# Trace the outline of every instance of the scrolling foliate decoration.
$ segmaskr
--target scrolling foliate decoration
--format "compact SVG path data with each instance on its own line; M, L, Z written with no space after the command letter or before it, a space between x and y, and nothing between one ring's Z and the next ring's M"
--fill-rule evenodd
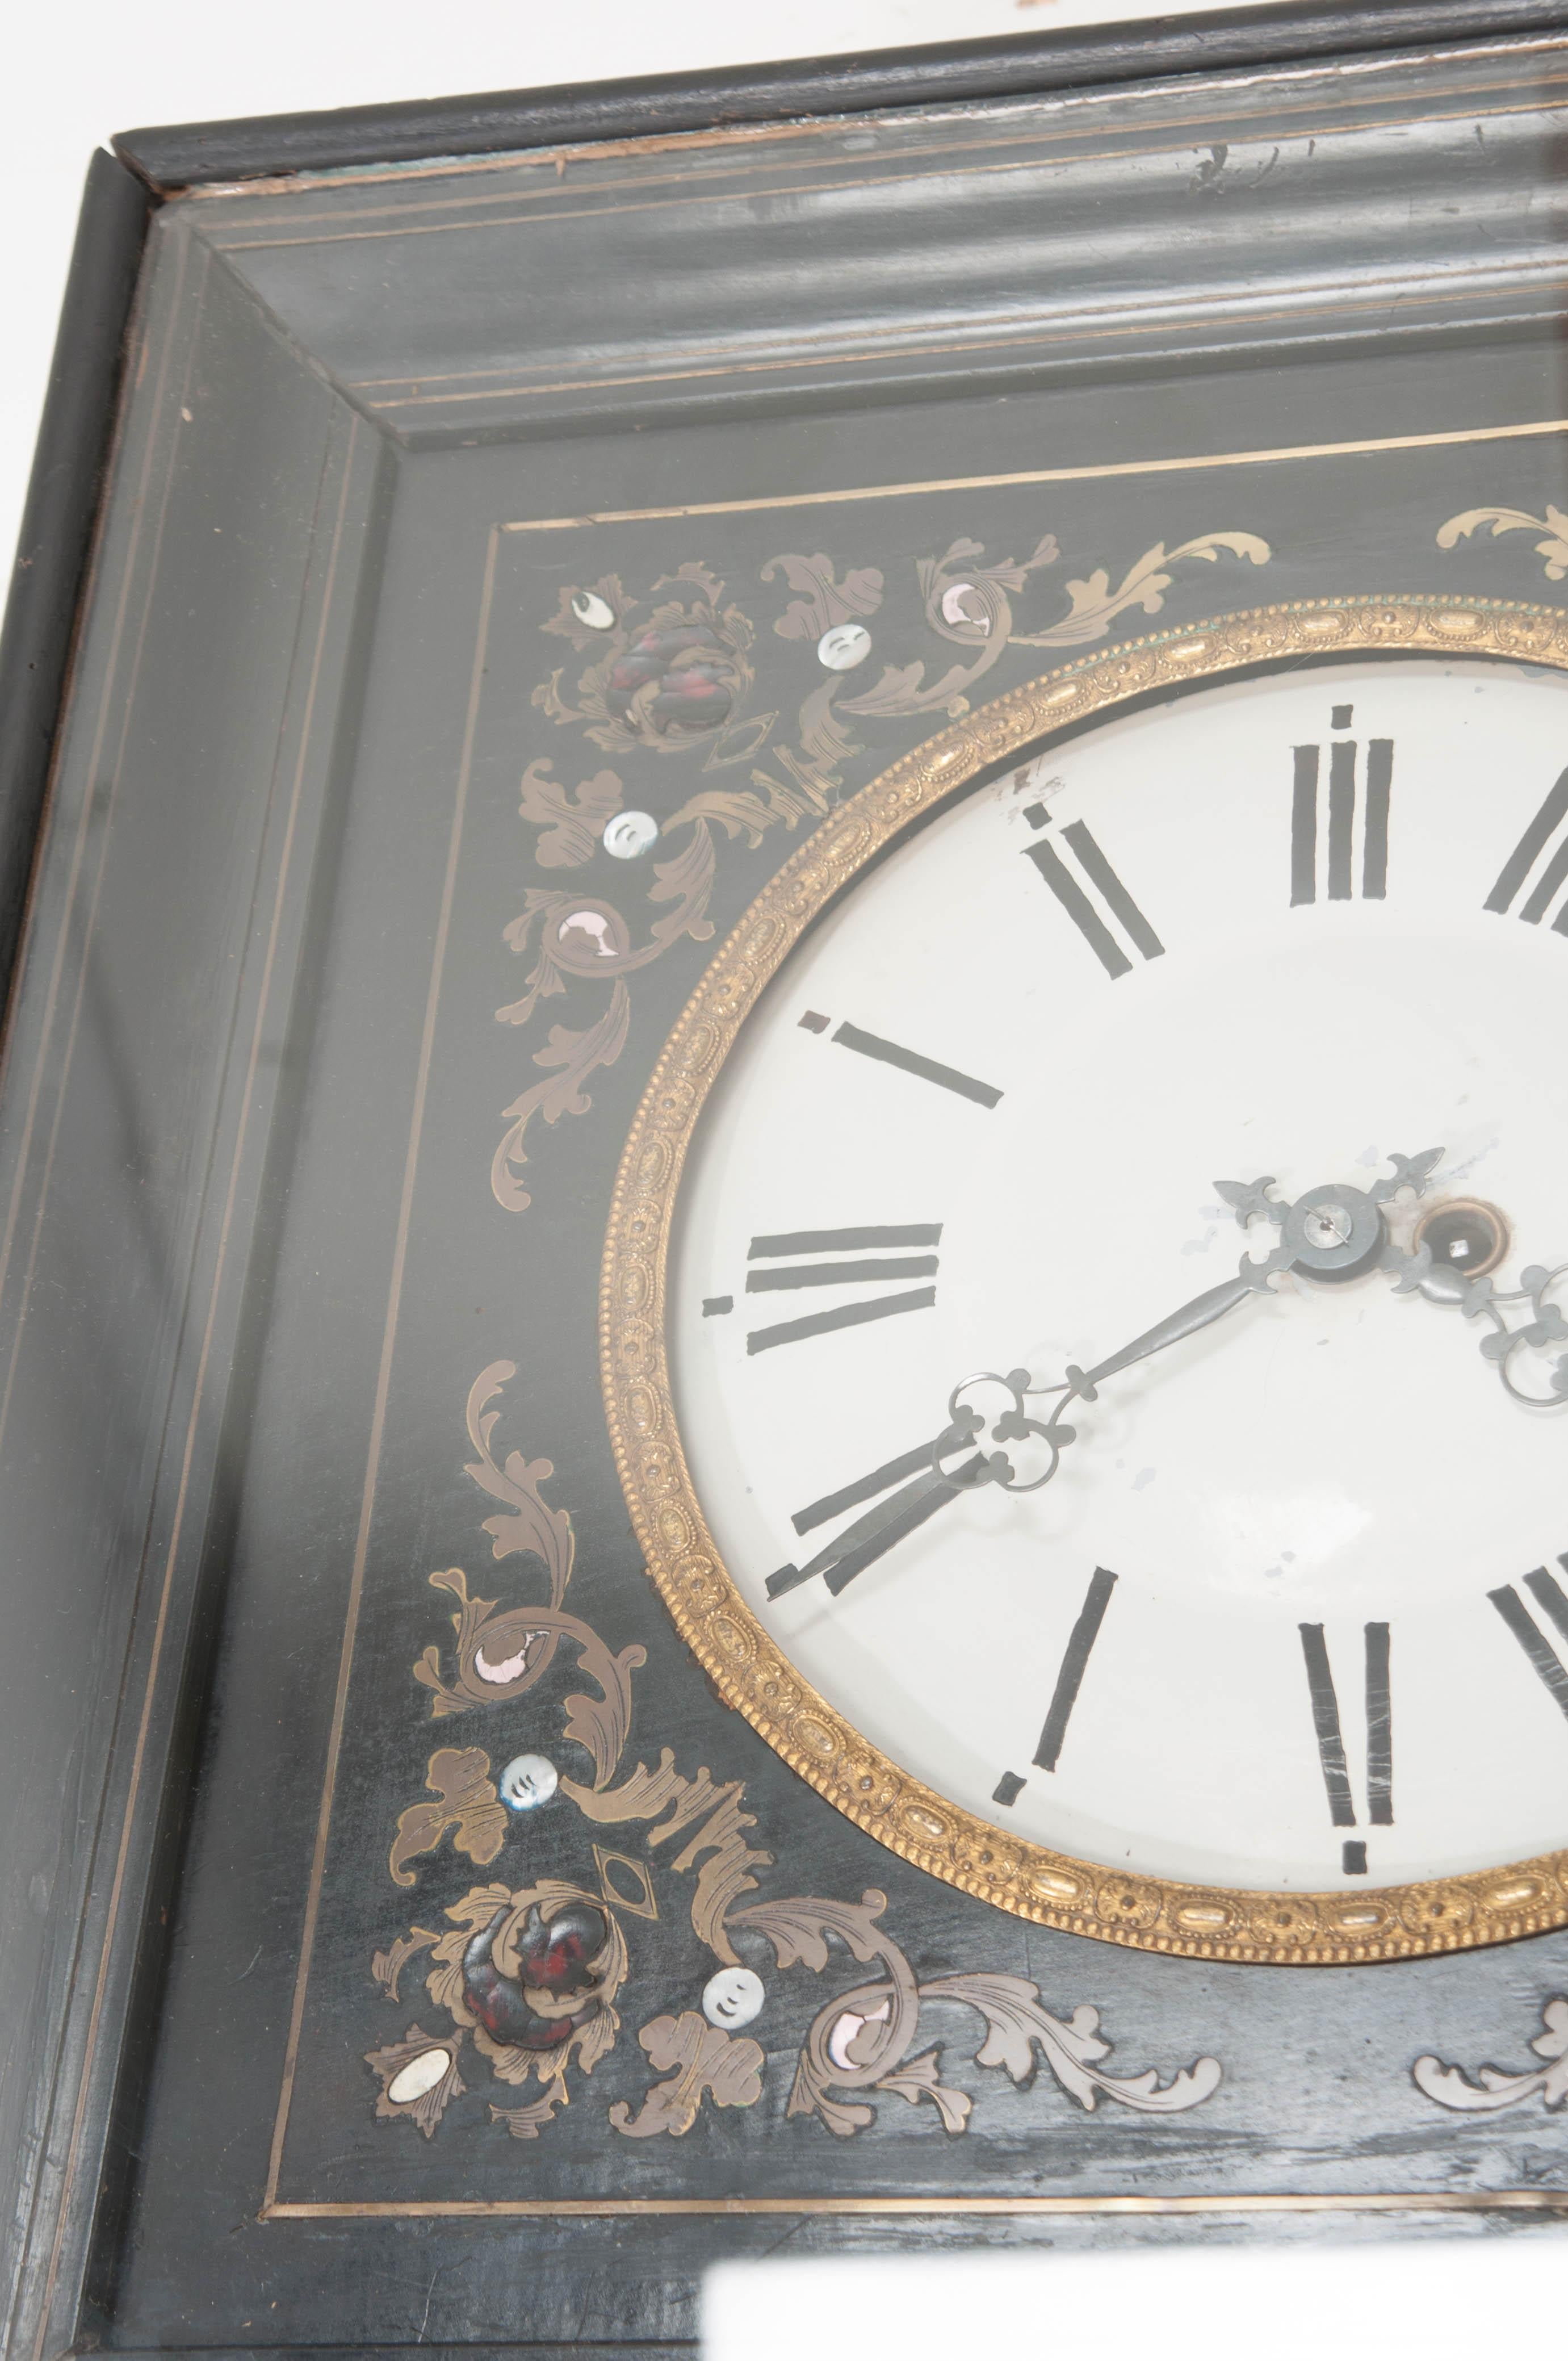
M755 680L749 656L753 627L737 606L722 604L726 587L699 562L687 562L654 582L645 602L628 597L618 577L608 576L588 590L569 587L559 593L556 613L541 628L569 640L576 652L595 654L577 683L575 704L562 693L560 669L534 692L534 702L558 722L579 721L593 742L611 752L641 746L667 753L715 738L707 761L743 760L751 748L727 755L720 752ZM755 737L756 723L740 733L744 741Z
M652 2086L634 2118L626 2101L616 2102L609 2111L612 2127L632 2137L649 2137L663 2132L683 2136L696 2121L704 2094L711 2095L716 2106L751 2106L761 2097L764 2053L757 2043L708 2026L700 2015L687 2010L677 2019L662 2015L643 2026L638 2038L654 2068L671 2078Z
M485 1865L500 1851L507 1831L507 1813L489 1777L489 1759L481 1749L442 1749L430 1756L426 1784L440 1800L414 1804L400 1816L388 1865L394 1883L411 1888L417 1881L406 1865L411 1859L433 1850L449 1833L455 1850Z
M449 2103L466 2090L457 2063L462 2034L452 2039L428 2034L416 2023L409 2026L403 2039L367 2052L367 2060L381 2084L375 2111L378 2120L409 2120L428 2139L433 2136Z
M843 709L856 714L893 716L939 711L955 719L970 709L967 691L990 671L1007 647L1054 648L1088 644L1104 636L1116 618L1135 607L1148 614L1159 612L1175 577L1167 569L1188 559L1215 562L1223 552L1260 566L1270 558L1270 547L1256 535L1225 531L1199 536L1168 552L1158 543L1135 562L1114 590L1105 568L1067 585L1068 614L1036 632L1017 629L1007 592L1024 589L1030 575L1058 556L1055 536L1047 535L1024 565L1006 561L985 569L976 565L983 547L971 540L956 540L938 561L922 560L917 569L927 623L941 637L973 653L927 686L924 661L885 669L877 687L843 701Z
M1436 536L1438 546L1452 551L1460 541L1488 526L1492 539L1515 531L1533 531L1545 536L1535 544L1535 554L1543 560L1546 578L1555 582L1568 577L1568 515L1548 502L1543 517L1507 507L1479 507L1453 516L1441 526Z
M543 1678L563 1639L578 1649L579 1667L600 1690L598 1700L575 1695L565 1701L565 1734L585 1748L595 1765L596 1785L609 1779L624 1742L631 1708L630 1675L645 1660L645 1651L635 1643L614 1654L592 1629L565 1610L562 1604L572 1575L575 1542L569 1515L546 1505L540 1487L554 1472L549 1460L527 1461L513 1452L499 1466L489 1445L499 1413L494 1399L516 1373L513 1363L497 1362L482 1372L470 1391L466 1407L467 1432L477 1456L465 1470L486 1492L505 1504L508 1512L485 1521L496 1559L521 1554L535 1557L544 1568L549 1588L549 1604L499 1610L499 1601L470 1598L462 1569L437 1570L429 1581L458 1598L458 1611L451 1619L456 1636L455 1672L448 1680L438 1648L428 1647L413 1669L414 1678L433 1692L432 1716L442 1717L520 1697ZM489 1860L498 1847L475 1858Z
M1469 2071L1456 2066L1445 2066L1433 2055L1417 2058L1410 2072L1417 2088L1437 2103L1455 2112L1486 2113L1509 2108L1538 2095L1548 2111L1560 2108L1568 2097L1568 1999L1557 1995L1547 2002L1542 2010L1542 2030L1529 2045L1545 2063L1538 2069L1510 2073L1486 2064Z
M609 2127L628 2138L687 2136L705 2109L754 2106L766 2088L767 2055L757 2042L715 2021L714 1976L764 1989L747 1961L827 1977L843 1956L872 1973L819 2006L802 2038L783 2104L785 2118L809 2117L839 2137L867 2130L886 2097L931 2104L948 2134L966 2131L975 2100L944 2074L941 2045L919 2046L927 2012L954 2004L979 2015L985 2029L973 2062L1028 2087L1043 2062L1062 2092L1092 2111L1102 2098L1146 2114L1177 2114L1207 2100L1222 2079L1218 2061L1203 2057L1171 2076L1107 2074L1097 2010L1081 2004L1063 2018L1047 2009L1033 1981L981 1969L922 1980L881 1923L887 1897L872 1888L854 1901L796 1895L750 1901L774 1856L752 1843L743 1783L679 1771L671 1747L626 1769L632 1677L644 1660L636 1644L617 1652L564 1608L576 1547L570 1515L544 1499L551 1463L493 1451L499 1395L516 1372L504 1361L482 1371L468 1394L469 1475L503 1510L485 1521L497 1559L528 1558L543 1570L548 1606L471 1599L461 1570L438 1570L431 1581L457 1598L455 1671L431 1646L412 1668L439 1719L511 1703L537 1686L563 1641L600 1694L562 1698L557 1740L583 1750L592 1781L560 1775L544 1755L520 1755L496 1779L480 1747L437 1749L427 1766L429 1794L399 1815L388 1862L393 1882L410 1887L443 1847L488 1867L509 1848L524 1856L537 1807L558 1796L582 1821L579 1880L503 1873L443 1905L444 1927L415 1925L373 1955L370 1973L389 2005L403 2006L402 1978L421 1960L427 1996L453 2030L410 2026L403 2039L367 2050L380 2120L410 2119L428 2139L466 2088L457 2060L480 2059L518 2103L488 2101L488 2118L517 2139L535 2140L571 2100L573 2070L587 2077L618 2046L625 1995L636 1992L637 1921L656 1917L654 1872L690 1880L691 2005L671 2011L667 1970L637 2040L656 2077L636 2106L619 2097L607 2109ZM648 1860L606 1851L596 1833L640 1828Z
M1066 612L1026 629L1014 603L1060 555L1054 534L1044 534L1026 559L984 563L983 544L962 537L913 568L920 626L959 654L930 682L925 655L883 666L875 685L853 694L855 670L821 669L800 700L791 740L779 736L780 708L750 709L758 683L754 628L717 576L699 561L684 563L637 598L615 574L558 591L556 610L541 627L588 659L569 690L561 666L533 691L533 704L560 726L577 726L595 746L623 759L700 754L705 774L750 768L747 782L700 786L658 824L666 856L652 863L644 935L607 895L565 885L531 887L503 937L513 954L532 960L521 996L496 1011L499 1023L527 1027L543 1003L585 983L607 988L599 1012L585 1026L553 1025L532 1061L544 1072L506 1106L490 1176L496 1201L511 1212L528 1208L526 1137L532 1125L588 1113L587 1078L617 1061L627 1041L632 1002L626 979L685 939L707 942L720 833L755 849L770 830L823 818L838 800L850 764L867 750L852 732L860 721L955 719L970 711L969 691L1012 649L1074 648L1102 639L1124 612L1158 613L1181 566L1229 557L1262 566L1272 553L1257 535L1227 530L1145 550L1114 583L1107 567L1066 581ZM768 591L790 594L772 627L774 640L815 649L830 631L881 615L887 584L877 567L839 568L829 555L785 553L766 561L759 577ZM521 781L519 815L536 830L533 858L543 871L578 870L592 862L626 798L620 772L603 768L570 789L543 757L530 763Z

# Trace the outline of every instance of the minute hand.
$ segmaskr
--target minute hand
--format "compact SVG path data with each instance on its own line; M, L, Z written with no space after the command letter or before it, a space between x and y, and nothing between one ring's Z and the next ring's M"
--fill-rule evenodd
M1259 1290L1265 1265L1253 1266L1257 1277L1247 1277L1245 1265L1241 1275L1203 1292L1086 1372L1069 1364L1066 1374L1072 1395L1090 1402L1096 1400L1098 1386L1109 1378L1146 1358L1220 1319Z
M939 1452L963 1433L961 1427L916 1450L867 1481L873 1484L927 1462L916 1476L863 1514L807 1564L786 1565L766 1578L769 1599L776 1599L819 1576L834 1595L960 1493L1000 1479L1011 1489L1012 1470L1003 1455L977 1453L948 1475L937 1464ZM1205 1291L1089 1372L1069 1367L1056 1417L1073 1397L1093 1402L1099 1382L1214 1322L1259 1290L1265 1267L1248 1264L1241 1276ZM1070 1428L1032 1428L1053 1441L1057 1451L1073 1438ZM846 1506L865 1496L866 1486L857 1483L838 1498ZM1020 1370L1002 1383L1023 1385L1028 1373ZM809 1521L796 1519L797 1531Z

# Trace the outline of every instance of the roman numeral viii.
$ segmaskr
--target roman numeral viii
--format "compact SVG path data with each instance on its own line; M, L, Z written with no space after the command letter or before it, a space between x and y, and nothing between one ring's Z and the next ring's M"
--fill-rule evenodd
M1393 741L1371 739L1364 752L1352 739L1335 737L1328 748L1326 832L1322 809L1322 748L1317 744L1295 747L1290 852L1290 906L1316 903L1321 884L1329 901L1355 898L1358 847L1361 899L1386 898ZM1351 729L1354 708L1342 705L1332 709L1331 727L1335 732ZM1320 842L1326 836L1325 857L1320 858Z
M880 1290L749 1332L746 1346L749 1354L935 1305L936 1285L904 1287L897 1283L911 1279L935 1280L942 1224L873 1225L757 1236L750 1243L747 1294L822 1289L834 1290L858 1289L869 1283Z
M1045 837L1025 848L1025 854L1113 981L1131 972L1134 962L1127 947L1146 961L1162 956L1164 946L1105 856L1085 823L1080 820L1065 824L1059 840ZM1025 807L1025 815L1033 828L1042 831L1051 827L1050 816L1042 803Z
M1528 924L1539 924L1568 879L1568 830L1563 824L1568 818L1568 770L1563 771L1531 820L1499 874L1484 906L1488 912L1509 913L1517 896L1535 872L1534 884L1516 915ZM1552 930L1568 934L1568 902L1566 898L1552 923Z
M1299 1626L1322 1776L1332 1826L1346 1828L1357 1826L1339 1703L1322 1624L1303 1623ZM1390 1668L1390 1631L1387 1622L1367 1622L1364 1630L1366 1735L1366 1820L1373 1827L1393 1826ZM1343 1870L1347 1874L1365 1874L1367 1864L1365 1840L1347 1840L1343 1847Z

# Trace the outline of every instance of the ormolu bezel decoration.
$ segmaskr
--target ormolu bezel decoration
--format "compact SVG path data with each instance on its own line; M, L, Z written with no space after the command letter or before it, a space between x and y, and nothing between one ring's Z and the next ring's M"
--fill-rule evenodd
M627 1141L613 1200L601 1283L601 1367L613 1447L646 1564L681 1633L723 1695L810 1785L894 1851L942 1879L1032 1921L1155 1952L1280 1964L1326 1965L1410 1957L1498 1942L1568 1924L1568 1851L1429 1883L1348 1894L1215 1890L1107 1869L1012 1837L914 1779L864 1738L803 1680L745 1602L719 1557L690 1479L674 1416L663 1334L666 1257L685 1160L705 1100L757 998L814 917L908 826L976 780L1069 727L1113 713L1148 692L1302 657L1411 652L1509 659L1568 670L1568 615L1541 606L1413 594L1382 594L1255 609L1143 637L1040 677L939 731L834 812L775 874L711 962L660 1057Z

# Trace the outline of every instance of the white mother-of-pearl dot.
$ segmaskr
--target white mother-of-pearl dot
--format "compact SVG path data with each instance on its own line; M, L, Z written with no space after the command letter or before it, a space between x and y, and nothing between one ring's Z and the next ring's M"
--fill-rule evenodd
M648 851L659 837L659 824L652 815L640 810L627 810L615 815L606 823L601 839L606 850L613 857L622 860L635 859Z
M826 668L837 671L852 669L865 660L872 649L872 636L864 626L858 623L848 623L831 627L819 640L817 652L820 662Z
M743 1967L725 1967L717 1971L703 1989L702 2003L704 2015L710 2024L724 2030L750 2023L759 2015L765 2002L765 1988L759 1975Z
M610 938L609 922L602 910L569 910L554 931L557 943L568 942L574 935L584 935L592 945L595 959L614 959L616 947Z
M943 594L940 603L941 613L946 620L953 625L969 624L979 627L989 636L990 621L983 612L971 613L967 602L974 588L972 583L961 582L949 586Z
M449 2070L452 2062L451 2053L446 2048L437 2047L424 2051L406 2064L388 2085L388 2099L395 2104L409 2103L426 2094L441 2081Z
M867 2025L883 2023L889 2020L891 2003L885 1999L878 2008L864 2015L848 2010L839 2016L829 2033L827 2044L828 2054L832 2063L846 2071L852 2071L856 2061L850 2055L850 2046Z
M515 1757L506 1764L498 1780L498 1791L503 1804L515 1812L531 1810L549 1800L558 1788L559 1775L555 1766L549 1759L535 1753L525 1753Z
M571 601L573 614L581 624L595 631L607 631L612 629L616 620L614 610L603 598L593 591L582 590L576 594Z
M476 1649L474 1662L475 1669L481 1679L493 1686L507 1686L519 1677L526 1668L530 1641L525 1641L523 1647L512 1655L498 1663L492 1663L485 1654L482 1648Z

